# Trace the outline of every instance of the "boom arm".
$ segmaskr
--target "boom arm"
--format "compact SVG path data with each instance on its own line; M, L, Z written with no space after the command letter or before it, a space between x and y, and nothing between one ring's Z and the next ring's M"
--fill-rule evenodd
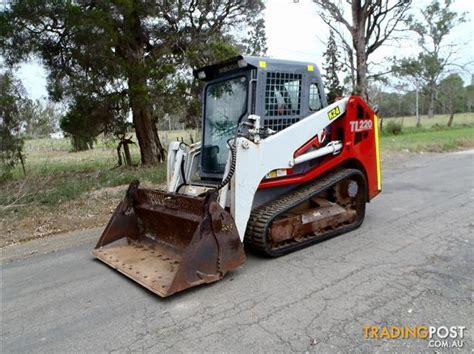
M253 141L240 136L236 140L236 160L235 173L231 182L232 197L231 202L231 213L234 218L241 241L244 238L247 224L251 212L254 196L260 183L267 173L274 170L291 168L296 164L302 162L304 156L309 159L316 158L317 156L305 156L313 153L312 152L302 155L295 159L294 154L297 149L317 134L319 135L330 124L343 115L349 98L345 98L328 106L283 130L262 140L257 139ZM337 153L341 146L333 146L333 152Z

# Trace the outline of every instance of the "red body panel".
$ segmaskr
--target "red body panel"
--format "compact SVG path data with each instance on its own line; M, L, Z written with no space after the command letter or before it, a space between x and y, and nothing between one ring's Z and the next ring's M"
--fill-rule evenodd
M368 199L370 200L380 192L378 179L381 175L377 172L378 166L378 141L376 136L377 132L377 120L375 114L362 98L357 96L351 96L346 107L346 113L330 125L331 131L331 140L340 140L344 143L341 152L337 155L327 155L321 158L320 164L302 174L294 175L271 179L264 180L260 183L259 188L269 188L278 186L308 182L329 171L339 166L346 165L352 167L358 167L365 173L368 185ZM313 143L314 138L304 144L297 151L303 150Z
M311 140L307 142L294 153L294 156L295 158L307 152L309 149L314 148L319 148L320 146L318 136L316 136L311 139Z

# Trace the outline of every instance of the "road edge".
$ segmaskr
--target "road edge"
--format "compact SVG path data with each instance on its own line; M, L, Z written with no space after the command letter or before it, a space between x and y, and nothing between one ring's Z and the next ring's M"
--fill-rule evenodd
M40 239L31 240L23 243L11 245L0 249L0 263L8 263L28 257L56 252L73 247L82 245L97 241L104 227L95 227L97 228L86 229L78 231L77 230Z

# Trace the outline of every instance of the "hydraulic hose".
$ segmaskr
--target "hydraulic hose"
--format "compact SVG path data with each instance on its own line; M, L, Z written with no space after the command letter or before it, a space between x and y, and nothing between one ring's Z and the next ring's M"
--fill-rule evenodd
M237 135L233 138L228 140L227 143L230 149L231 157L231 162L229 170L227 175L217 187L216 190L220 190L230 182L235 172L236 162L236 149L235 144ZM234 145L229 142L233 139Z
M180 168L180 172L182 180L182 183L177 187L176 192L178 193L181 188L187 184L185 177L185 175L184 166L185 162L184 157L181 162ZM189 145L183 142L181 142L180 147L181 149L181 144L182 144L186 146L190 146Z
M183 182L177 187L176 192L178 193L181 188L187 184L186 182L184 170L184 158L181 162L180 170L181 176Z

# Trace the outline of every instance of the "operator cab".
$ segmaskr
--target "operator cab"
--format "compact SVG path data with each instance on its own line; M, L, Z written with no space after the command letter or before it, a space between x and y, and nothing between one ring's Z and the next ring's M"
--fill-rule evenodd
M250 113L260 116L263 127L278 132L319 110L327 105L320 73L316 65L311 63L247 56L238 56L220 63L204 67L194 71L194 76L206 82L203 91L203 117L200 177L204 180L222 180L229 152L227 141L236 135L239 124L246 121Z

